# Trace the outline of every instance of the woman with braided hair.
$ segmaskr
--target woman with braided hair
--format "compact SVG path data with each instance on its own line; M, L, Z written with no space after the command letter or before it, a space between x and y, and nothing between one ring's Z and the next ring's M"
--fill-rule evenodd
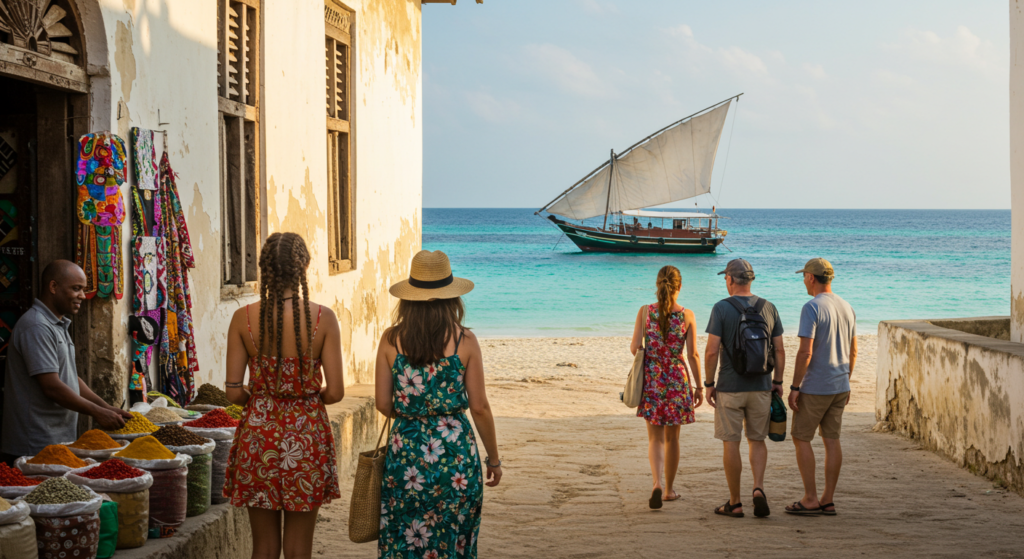
M312 551L313 534L319 507L340 496L334 442L325 406L343 400L344 390L339 324L333 310L310 301L306 273L311 259L303 238L293 233L275 233L266 240L260 255L260 301L237 310L228 331L226 392L229 400L245 407L230 453L223 493L235 506L248 508L253 537L253 558L278 559L283 548L285 559L310 558ZM246 368L250 371L248 385L243 384Z

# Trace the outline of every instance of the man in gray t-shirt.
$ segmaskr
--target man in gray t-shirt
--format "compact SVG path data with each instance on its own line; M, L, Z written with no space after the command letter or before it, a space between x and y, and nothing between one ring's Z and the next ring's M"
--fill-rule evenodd
M0 437L0 451L3 461L9 464L18 456L33 456L48 445L72 441L77 438L78 413L90 414L102 428L113 430L123 427L125 418L131 418L130 413L106 404L77 376L74 345L69 333L70 321L66 315L76 314L85 298L86 276L80 267L68 261L57 260L43 270L40 294L31 308L20 317L11 334L6 368L2 433Z
M766 322L774 348L774 376L766 374L753 376L739 375L733 367L730 354L740 325L741 313L729 300L735 300L743 309L754 308L760 299L752 294L750 287L755 275L750 264L741 258L729 262L725 270L719 273L726 276L726 289L731 297L717 303L713 308L707 329L708 337L705 356L707 380L704 384L707 391L706 400L715 410L715 437L723 442L725 471L730 493L729 501L715 509L716 514L739 517L744 514L740 497L742 466L740 443L744 435L748 442L750 466L754 479L753 503L755 516L762 517L770 513L763 484L767 458L767 447L764 441L769 432L772 391L782 395L781 384L786 361L782 337L783 329L777 310L771 303L766 301L759 314ZM717 386L714 378L720 363Z
M807 293L813 297L802 309L799 331L800 343L788 403L794 412L791 433L796 448L797 460L805 490L804 497L786 508L787 513L836 515L833 497L842 461L842 454L839 440L843 413L850 396L850 378L856 359L856 316L851 306L832 291L831 284L834 277L834 269L828 261L822 258L811 259L798 273L802 274ZM825 491L818 498L815 479L815 458L810 442L814 437L815 429L819 431L825 447Z

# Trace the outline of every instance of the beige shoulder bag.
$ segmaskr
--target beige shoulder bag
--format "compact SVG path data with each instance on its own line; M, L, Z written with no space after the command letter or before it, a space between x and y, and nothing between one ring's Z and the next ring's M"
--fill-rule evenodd
M642 336L641 345L634 357L634 361L628 375L623 394L622 400L625 405L630 408L637 408L641 402L644 384L644 361L646 349L646 333Z
M378 439L375 449L360 453L351 498L348 526L350 540L356 543L364 543L378 540L381 514L381 492L388 442L384 438L391 428L391 417L388 417Z

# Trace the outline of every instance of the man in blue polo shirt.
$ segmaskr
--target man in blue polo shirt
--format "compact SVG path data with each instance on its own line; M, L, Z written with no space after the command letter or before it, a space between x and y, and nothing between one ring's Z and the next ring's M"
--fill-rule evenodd
M58 260L47 265L42 274L40 293L31 308L23 314L14 327L9 344L4 392L3 422L0 446L3 461L10 465L18 456L33 456L46 446L76 440L79 413L90 415L100 427L110 430L120 429L131 415L126 411L109 405L96 395L77 374L75 360L75 347L69 332L70 322L68 315L76 314L85 298L86 277L80 266L65 260Z

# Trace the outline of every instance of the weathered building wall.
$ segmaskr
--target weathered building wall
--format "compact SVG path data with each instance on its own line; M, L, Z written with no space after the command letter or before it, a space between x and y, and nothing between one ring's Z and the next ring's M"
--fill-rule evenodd
M1009 0L1010 42L1010 89L1009 94L1010 112L1010 162L1012 225L1012 240L1011 303L1011 341L1024 344L1024 4L1019 0Z
M960 465L1004 483L1018 493L1024 494L1024 399L1024 345L970 333L966 326L958 330L946 329L926 321L888 321L879 324L878 373L876 393L876 417L896 430L921 441L922 445L946 455ZM983 330L990 329L994 318L978 319ZM971 319L957 319L961 326Z
M260 124L263 141L263 178L266 188L266 234L291 230L305 236L313 257L309 278L314 300L333 307L340 319L347 383L371 382L376 340L388 321L393 303L386 290L390 282L406 274L411 257L420 247L422 161L420 4L414 0L362 0L343 3L355 11L353 126L353 174L356 260L354 270L330 275L326 245L328 188L325 103L324 0L264 0ZM90 60L90 72L99 88L92 98L93 130L109 129L128 140L131 126L167 130L170 163L179 176L178 185L196 257L196 268L190 274L200 372L195 383L222 383L227 325L234 310L259 299L238 290L222 290L217 75L216 1L195 0L78 0L84 14L94 14L91 26L106 35L106 59ZM125 333L130 306L130 291L120 303L91 303L111 306L113 328L98 328L95 335L111 346L96 356L110 362L102 375L105 381L125 386L130 356ZM129 243L124 243L125 262L130 264ZM130 239L130 226L125 225L125 239Z

